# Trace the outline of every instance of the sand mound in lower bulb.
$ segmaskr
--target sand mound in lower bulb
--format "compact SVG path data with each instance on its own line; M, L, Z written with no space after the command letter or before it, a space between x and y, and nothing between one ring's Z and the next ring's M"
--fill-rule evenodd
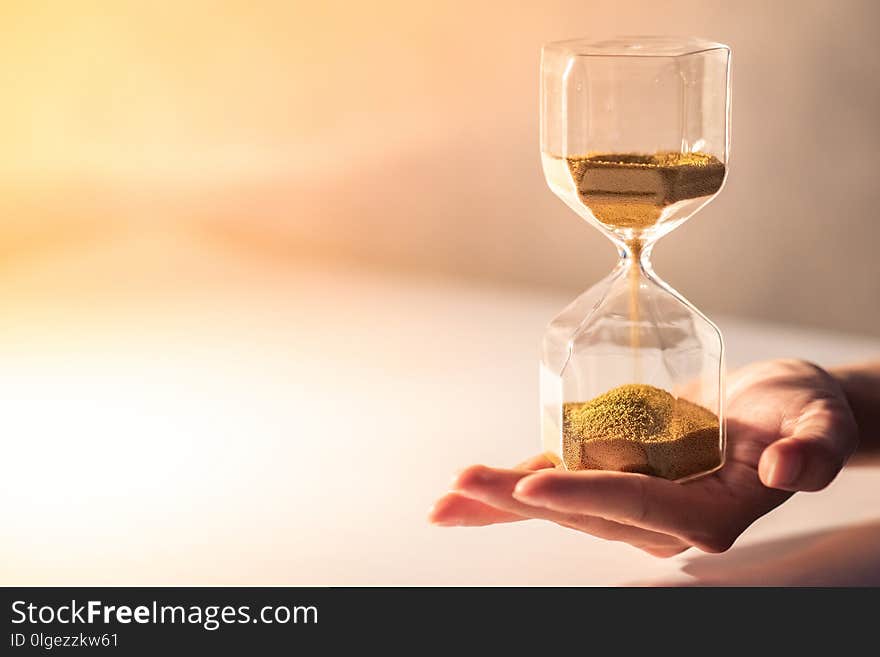
M596 469L643 473L676 480L713 470L721 464L722 452L717 416L703 407L683 399L678 399L664 390L644 384L629 384L615 388L586 403L565 403L563 411L563 461L569 470Z

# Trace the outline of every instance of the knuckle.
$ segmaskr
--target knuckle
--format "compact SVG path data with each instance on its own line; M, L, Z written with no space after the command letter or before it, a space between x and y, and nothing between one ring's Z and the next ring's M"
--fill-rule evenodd
M807 466L798 481L797 489L804 491L817 491L822 490L831 484L843 468L847 460L845 456L824 445L815 444L807 451L806 458Z
M834 474L824 475L811 481L809 480L798 486L798 490L802 492L816 492L821 491L828 487L834 480L836 472Z
M791 372L795 372L804 373L808 371L812 374L824 376L826 374L824 369L812 362L804 359L794 358L783 358L774 361L777 365Z
M831 482L843 468L846 462L848 455L843 453L839 450L825 446L819 450L819 462L825 466L825 471L821 477L825 482L824 486Z
M704 552L715 554L719 554L725 552L731 548L735 542L737 536L732 536L725 534L720 534L716 535L703 536L700 540L694 541L694 545Z
M709 524L700 528L695 528L686 532L682 539L691 545L704 552L716 554L725 552L731 548L742 532L749 523L731 522L727 521Z

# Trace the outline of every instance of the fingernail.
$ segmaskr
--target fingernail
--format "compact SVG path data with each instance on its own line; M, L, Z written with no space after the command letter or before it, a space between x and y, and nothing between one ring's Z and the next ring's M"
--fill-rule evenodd
M532 487L528 484L528 478L524 478L517 483L513 491L512 496L519 501L535 505L541 505L543 501L541 494L529 489Z
M770 485L774 487L789 487L794 485L799 477L803 467L803 456L797 451L791 451L785 455L778 455L774 463L770 473Z

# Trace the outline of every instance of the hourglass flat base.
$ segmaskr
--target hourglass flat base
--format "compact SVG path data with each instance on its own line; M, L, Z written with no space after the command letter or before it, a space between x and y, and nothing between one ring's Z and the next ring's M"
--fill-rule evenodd
M698 472L681 477L677 479L671 479L676 483L684 483L696 480L710 475L722 469L726 462L725 454L722 449L721 457L716 466L710 469ZM578 471L576 470L571 470L565 466L561 457L553 451L546 451L541 455L551 463L555 468L563 470ZM616 470L597 468L590 468L594 470L619 471Z

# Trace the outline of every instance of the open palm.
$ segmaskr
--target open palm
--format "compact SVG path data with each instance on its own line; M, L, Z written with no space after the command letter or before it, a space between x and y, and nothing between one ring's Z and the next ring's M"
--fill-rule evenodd
M775 360L755 364L735 372L729 379L727 401L728 438L726 463L722 469L703 478L681 484L646 475L592 470L573 472L556 469L541 455L509 470L476 465L464 469L454 482L453 490L440 498L431 511L430 520L439 525L475 526L534 518L547 520L606 539L626 542L657 556L671 556L693 546L708 552L725 551L752 522L785 501L796 490L818 490L829 484L858 445L858 432L852 412L837 382L824 370L803 361Z

